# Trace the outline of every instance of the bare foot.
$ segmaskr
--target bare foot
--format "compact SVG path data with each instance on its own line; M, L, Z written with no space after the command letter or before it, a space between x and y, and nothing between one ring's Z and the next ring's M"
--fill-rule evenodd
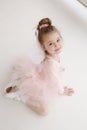
M68 96L71 96L74 92L74 90L72 88L64 87L64 94Z

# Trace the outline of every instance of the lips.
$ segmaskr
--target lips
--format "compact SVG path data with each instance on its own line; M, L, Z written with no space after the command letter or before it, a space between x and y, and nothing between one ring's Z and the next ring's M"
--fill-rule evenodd
M59 48L55 50L56 52L60 50L62 48Z

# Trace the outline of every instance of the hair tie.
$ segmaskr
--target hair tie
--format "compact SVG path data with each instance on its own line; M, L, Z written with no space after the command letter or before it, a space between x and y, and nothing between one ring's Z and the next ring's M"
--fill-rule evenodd
M39 26L40 29L50 26L47 24L43 24Z

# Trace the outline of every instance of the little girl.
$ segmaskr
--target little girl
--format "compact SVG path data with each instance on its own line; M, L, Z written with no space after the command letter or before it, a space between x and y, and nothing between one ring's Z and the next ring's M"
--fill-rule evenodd
M7 86L5 92L6 90L7 95L10 93L14 93L17 100L20 100L26 104L33 110L39 114L42 115L47 115L48 111L48 104L54 100L58 95L59 94L63 95L67 95L69 96L73 94L74 92L74 90L72 88L64 87L62 83L61 77L61 73L64 69L62 68L60 64L60 60L59 55L62 49L62 39L61 35L54 25L53 27L50 19L48 18L43 18L39 23L37 27L38 35L37 33L38 40L41 46L41 47L45 53L45 57L43 61L39 64L35 64L32 60L28 58L23 60L24 59L21 59L14 65L11 80L9 85Z

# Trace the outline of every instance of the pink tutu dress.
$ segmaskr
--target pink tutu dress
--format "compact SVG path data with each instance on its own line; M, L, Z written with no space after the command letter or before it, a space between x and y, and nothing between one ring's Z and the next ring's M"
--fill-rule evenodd
M14 93L19 97L22 102L26 103L30 104L29 103L35 106L37 106L38 102L44 103L48 103L54 99L56 97L58 97L58 94L63 94L64 92L63 84L62 81L61 77L61 73L63 70L63 69L60 64L60 63L56 61L49 56L46 56L48 57L39 64L35 64L31 59L27 58L23 59L19 59L13 67L13 70L10 83L7 87L12 86L16 86L16 91Z

